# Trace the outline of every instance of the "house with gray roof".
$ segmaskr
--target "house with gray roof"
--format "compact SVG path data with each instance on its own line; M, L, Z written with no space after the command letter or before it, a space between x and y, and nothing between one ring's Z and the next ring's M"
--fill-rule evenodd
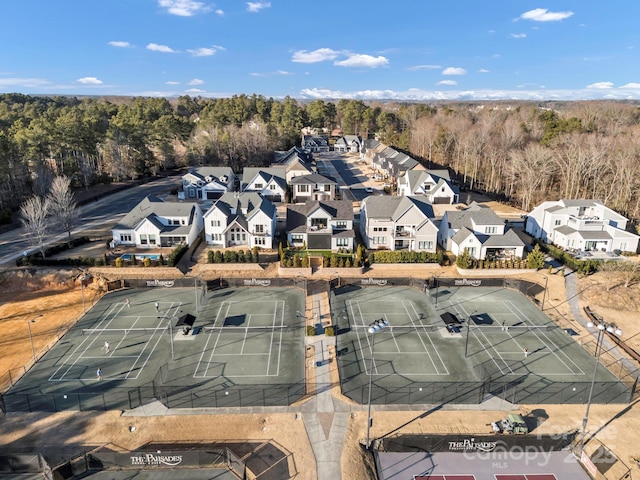
M277 211L275 205L257 192L226 193L218 199L204 214L203 218L206 244L225 248L235 246L245 246L250 249L256 246L260 248L273 249L273 240L276 229Z
M194 202L166 202L155 196L149 195L138 204L112 228L112 246L125 245L143 248L171 247L179 245L191 245L197 238L203 228L203 215L200 206Z
M287 190L286 170L283 165L275 167L264 167L260 168L252 167L245 167L243 171L241 186L241 192L256 192L273 202L285 202Z
M362 202L360 216L360 232L367 249L381 249L398 250L405 249L416 251L436 252L437 228L433 222L434 215L432 206L421 196L369 196Z
M295 146L287 151L275 151L274 159L270 167L281 167L285 169L285 177L288 183L294 177L300 175L304 175L317 172L317 166L310 151L302 149L299 147Z
M438 235L438 243L446 250L456 255L463 253L465 249L469 252L474 259L485 260L522 258L524 254L525 244L515 231L505 225L505 221L487 206L474 202L462 210L446 211L440 224Z
M364 157L379 178L395 183L400 176L411 170L425 170L424 166L419 162L408 155L378 142L373 142L368 140L365 144L366 145Z
M346 153L359 153L362 148L362 140L359 136L355 135L344 135L337 139L334 145L334 151Z
M424 195L431 204L451 204L458 203L459 199L459 189L452 184L449 175L449 171L445 169L439 170L421 170L414 169L405 172L397 178L397 195Z
M287 238L290 245L296 247L301 247L306 244L307 249L336 251L342 249L352 252L355 244L355 233L353 229L353 221L354 217L352 203L348 201L325 200L319 201L309 200L304 204L287 206L286 224Z
M555 201L547 201L537 206L528 214L525 225L525 231L534 237L540 239L546 243L552 243L565 249L580 251L588 251L595 250L609 252L616 250L631 252L637 252L640 237L634 233L626 231L628 219L607 207L600 200L584 199L562 199Z
M323 135L304 135L302 141L302 148L311 152L328 152L330 149L329 144L328 137Z
M303 203L309 200L335 200L338 189L338 182L332 177L314 173L313 174L303 175L292 178L290 182L292 198L291 201L294 203Z
M189 169L188 173L182 176L182 192L179 192L179 198L184 199L211 200L219 198L224 193L234 191L236 177L233 171L230 167L220 167L204 166Z

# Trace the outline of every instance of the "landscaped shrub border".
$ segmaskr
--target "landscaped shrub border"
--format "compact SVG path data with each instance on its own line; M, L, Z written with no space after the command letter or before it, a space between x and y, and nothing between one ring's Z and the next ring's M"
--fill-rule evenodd
M280 263L283 268L309 268L309 255L318 255L313 252L309 252L305 250L283 249L282 250ZM340 268L351 268L359 265L354 265L356 256L349 253L322 253L323 261L323 267Z
M52 245L45 249L45 258L42 258L39 251L20 258L16 260L16 266L51 266L70 265L85 266L104 265L104 258L93 258L89 257L85 258L80 257L76 259L51 259L47 257L69 250L91 242L90 237L84 236L83 237L73 238L65 242Z
M386 251L380 251L370 252L367 257L367 261L368 265L376 263L435 263L443 265L445 258L442 252L430 253L431 252L399 251Z
M595 260L581 260L577 259L562 249L553 245L537 241L537 243L542 251L564 265L581 274L588 275L596 272L598 267L599 262Z
M220 263L259 263L260 259L259 249L256 245L252 250L241 250L235 251L231 250L227 250L223 252L219 250L210 250L207 254L207 262L211 264Z

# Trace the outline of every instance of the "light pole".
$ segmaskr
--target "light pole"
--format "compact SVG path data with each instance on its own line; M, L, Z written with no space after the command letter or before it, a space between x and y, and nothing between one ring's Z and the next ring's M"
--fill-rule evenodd
M36 319L42 317L43 315L41 314L27 321L28 330L31 348L32 352L33 362L35 365L36 361L36 357L31 328L31 323L35 323Z
M543 276L545 279L545 286L544 288L542 301L541 310L544 311L544 308L547 290L548 282L548 277L544 275Z
M369 325L368 332L372 336L371 357L371 366L369 372L368 406L367 426L366 441L366 445L367 449L370 448L370 430L372 425L371 406L372 380L373 370L375 366L374 360L375 338L375 334L387 327L389 327L389 322L384 319L379 319Z
M602 343L606 332L610 334L619 336L623 333L621 329L612 324L602 321L596 324L590 320L587 324L588 329L596 327L598 329L595 353L595 361L593 374L587 402L586 411L582 421L582 430L579 445L579 455L582 456L586 434L586 430L595 382L598 368L600 361L599 361L602 349Z

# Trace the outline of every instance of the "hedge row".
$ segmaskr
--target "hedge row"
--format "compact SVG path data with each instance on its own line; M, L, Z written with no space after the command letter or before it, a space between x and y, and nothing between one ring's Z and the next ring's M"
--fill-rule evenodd
M104 259L100 258L96 259L91 258L75 259L76 263L70 263L69 260L56 260L48 258L59 253L72 249L90 242L90 238L84 235L83 237L73 238L68 241L50 246L45 249L45 258L42 258L40 252L35 252L29 255L20 258L16 260L16 266L44 266L75 265L91 266L98 265L104 265Z
M402 250L400 251L388 251L383 251L370 252L367 258L369 264L378 263L437 263L442 265L444 261L444 255L440 252L433 253L427 252L419 252Z
M571 255L560 248L550 244L545 244L541 242L537 242L541 250L564 265L581 274L589 275L596 272L598 267L598 261L590 259L591 260L580 260Z
M219 250L210 250L207 255L207 259L208 263L259 263L260 260L259 249L256 245L252 250L243 250L233 251L229 250L222 252Z

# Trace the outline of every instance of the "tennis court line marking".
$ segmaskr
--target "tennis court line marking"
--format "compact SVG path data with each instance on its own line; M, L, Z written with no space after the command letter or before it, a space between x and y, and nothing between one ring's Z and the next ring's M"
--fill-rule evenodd
M265 373L250 374L244 375L231 375L241 377L260 377L279 376L280 361L282 354L282 349L283 331L276 332L275 327L284 327L285 300L273 300L274 307L273 313L263 314L247 314L248 326L251 322L251 317L259 315L270 315L272 318L272 327L269 351L264 353L245 353L245 347L250 331L249 326L245 328L241 347L239 353L215 353L220 340L225 334L219 331L207 360L205 361L205 354L210 343L212 334L209 335L195 368L193 378L213 378L208 375L208 370L212 364L218 364L221 362L213 362L213 357L226 357L241 356L248 357L257 356L261 357L268 356L267 364ZM221 304L217 314L214 323L219 323L219 319L228 317L230 309L233 304L257 303L264 305L265 301L235 302L224 301ZM269 371L272 359L274 343L276 334L279 335L278 341L277 364L276 373L269 375ZM198 371L202 363L207 363L203 374L198 375ZM280 318L280 325L277 325L277 317L278 309L281 313ZM226 308L224 316L220 315L226 303Z
M558 360L564 364L570 374L575 375L585 375L585 372L564 352L553 341L545 332L538 333L534 329L532 332L541 342ZM511 301L506 301L502 302L510 309L509 304L511 304L513 314L526 325L529 320ZM572 364L577 368L578 372L576 372L565 362L561 359L557 352L559 352ZM553 351L547 342L552 344L555 348ZM546 343L544 339L539 336L542 334L547 341Z
M459 304L458 304L453 307L456 312L464 318L468 318L467 336L472 331L474 331L474 337L482 344L486 345L490 345L490 349L493 350L500 359L504 365L509 371L508 373L503 370L498 363L495 358L488 351L489 349L485 347L484 350L488 352L490 358L503 375L514 374L514 372L506 361L502 357L499 351L495 347L492 342L490 342L485 333L481 331L484 341L480 340L476 334L474 329L471 328L471 315L467 312L465 308ZM459 312L462 311L462 314Z
M146 359L139 369L137 375L132 379L138 379L140 375L146 366L160 341L162 337L162 331L154 331L151 336L148 342L146 342L136 361L134 361L124 379L130 379L129 376L142 356L148 345L150 345L152 340L156 333L161 333L157 337L157 339L150 352L147 353ZM106 376L104 377L107 379L110 377Z
M413 327L413 333L417 334L424 349L412 352L401 350L397 342L395 333L393 331L393 324L390 324L389 329L396 346L397 352L406 355L419 355L424 357L425 352L433 366L435 373L431 372L427 373L419 373L399 372L397 373L408 375L415 375L434 376L449 375L448 370L430 337L423 327L416 325L406 306L406 302L402 301L406 314L403 318L409 317ZM355 326L360 327L356 329L358 342L361 352L366 351L363 345L361 331L366 331L367 326L358 300L350 300L344 303L348 304ZM440 360L445 372L444 374L438 368L429 352L428 348L424 342L421 334L426 334L429 340ZM366 344L371 354L373 349L372 340L369 339L369 335L365 334ZM364 372L369 375L369 368L368 363L363 356L362 361L364 365ZM372 375L378 375L377 370L377 365L374 358ZM409 302L417 317L418 315L412 302ZM357 307L359 313L355 314L354 303ZM386 320L386 313L382 315ZM382 352L385 353L393 353L391 352Z
M435 363L431 357L427 348L422 340L422 337L419 335L421 341L434 366L437 375L449 375L449 372L439 352L430 336L426 330L423 329L426 327L419 327L422 328L427 337L441 364L444 369L444 373L440 373L439 369L436 367ZM412 325L416 328L416 332L420 333L411 315L406 307L406 303L403 301L403 305L408 316L410 317ZM419 318L419 314L415 308L415 306L411 301L410 304L415 314L415 318Z

